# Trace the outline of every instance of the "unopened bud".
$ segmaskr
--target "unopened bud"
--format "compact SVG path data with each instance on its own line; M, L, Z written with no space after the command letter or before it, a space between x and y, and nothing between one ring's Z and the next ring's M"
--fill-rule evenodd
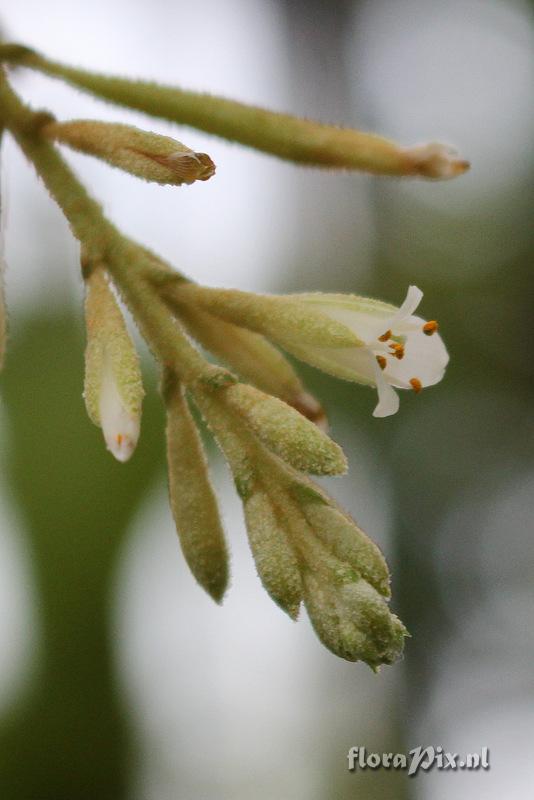
M172 185L191 184L198 180L208 180L215 172L215 166L207 154L195 152L174 139L128 125L87 120L76 120L67 122L52 122L43 126L42 133L48 137L81 152L101 158L110 164L148 181Z
M296 372L283 354L262 335L219 318L191 304L180 308L179 316L189 333L207 350L227 364L236 374L259 389L284 401L327 433L328 426L325 411L318 401L306 391Z
M315 534L325 547L339 560L348 564L353 568L370 584L381 594L386 597L390 597L389 578L389 572L384 558L379 548L356 524L350 517L331 505L320 502L301 502L305 515Z
M170 499L172 511L184 556L195 578L217 603L221 601L228 584L228 558L224 534L201 440L184 395L182 388L173 374L167 371L164 379L163 394L167 410L167 455Z
M127 330L123 316L102 268L97 268L91 272L86 282L87 287L85 309L87 336L87 345L85 355L85 377L84 396L87 410L92 422L102 427L106 444L111 453L121 462L127 461L135 449L139 435L143 389L138 357L132 340Z
M132 413L127 407L120 393L116 375L110 355L106 355L103 359L98 411L104 437L107 447L118 461L125 462L131 457L138 441L140 429L140 419L138 413Z
M294 409L279 399L263 393L248 384L235 384L227 389L224 396L229 405L241 415L260 441L296 469L303 472L320 475L333 475L345 473L348 465L342 449L317 427Z
M287 536L283 521L277 514L267 494L260 489L256 489L244 503L245 516L249 541L259 576L265 589L276 603L293 619L297 618L302 597L302 582L295 552Z
M362 579L346 579L337 584L334 580L326 581L320 572L307 569L303 572L304 594L305 603L312 623L319 637L328 648L341 657L350 661L364 660L375 672L381 664L392 664L401 656L407 632L403 624L389 609L382 596L371 586Z

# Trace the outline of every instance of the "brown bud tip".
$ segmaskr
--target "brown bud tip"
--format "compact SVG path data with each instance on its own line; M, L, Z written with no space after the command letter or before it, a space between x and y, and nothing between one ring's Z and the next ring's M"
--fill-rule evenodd
M288 403L306 418L312 422L321 430L327 434L329 426L325 411L319 402L310 393L304 392Z
M215 174L216 166L208 155L204 153L184 152L178 151L167 156L150 156L155 160L172 170L180 181L187 184L191 184L197 180L206 181Z
M431 143L406 149L405 153L409 161L409 174L414 174L433 179L450 179L465 173L470 167L470 162L464 159L459 158L457 152L452 148L439 143Z

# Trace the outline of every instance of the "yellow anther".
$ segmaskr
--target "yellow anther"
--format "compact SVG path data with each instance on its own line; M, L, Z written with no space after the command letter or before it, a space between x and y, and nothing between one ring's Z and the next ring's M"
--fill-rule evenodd
M383 370L385 369L387 365L387 361L385 357L381 355L376 355L376 359L381 369Z
M429 336L433 334L437 331L439 326L437 321L433 320L426 322L423 326L422 330L425 335Z
M123 439L123 435L119 433L116 437L116 441L119 446L121 446Z
M409 380L409 382L413 389L415 393L419 393L422 389L423 387L421 382L419 378L414 377Z
M398 359L401 360L404 356L404 345L403 345L399 343L391 343L390 347L392 351L392 355Z
M384 334L378 337L378 340L382 342L386 342L387 341L391 338L392 334L392 330L387 330Z

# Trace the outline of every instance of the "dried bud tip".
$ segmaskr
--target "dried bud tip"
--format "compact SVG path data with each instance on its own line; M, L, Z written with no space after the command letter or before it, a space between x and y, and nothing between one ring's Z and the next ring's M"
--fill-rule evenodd
M411 164L411 173L434 179L450 179L465 173L470 167L470 163L466 160L459 158L457 152L451 147L438 143L430 143L405 149L405 153Z
M321 404L310 393L303 392L289 402L292 407L310 421L314 423L319 429L326 433L328 432L329 426L325 411Z
M152 159L172 170L183 183L192 184L197 180L206 181L214 175L216 170L215 164L206 153L200 153L176 151L176 152L163 157L151 155Z

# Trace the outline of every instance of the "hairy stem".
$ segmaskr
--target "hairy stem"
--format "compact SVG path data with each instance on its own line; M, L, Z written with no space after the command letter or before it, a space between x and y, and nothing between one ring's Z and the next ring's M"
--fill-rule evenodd
M102 75L55 62L26 47L8 44L0 46L0 59L23 65L64 80L71 84L103 99L177 123L184 124L294 162L324 167L360 170L382 175L419 176L438 179L455 177L470 168L468 162L457 158L441 145L425 145L421 147L405 148L381 136L348 128L343 128L268 110L204 93L198 93L156 83Z

